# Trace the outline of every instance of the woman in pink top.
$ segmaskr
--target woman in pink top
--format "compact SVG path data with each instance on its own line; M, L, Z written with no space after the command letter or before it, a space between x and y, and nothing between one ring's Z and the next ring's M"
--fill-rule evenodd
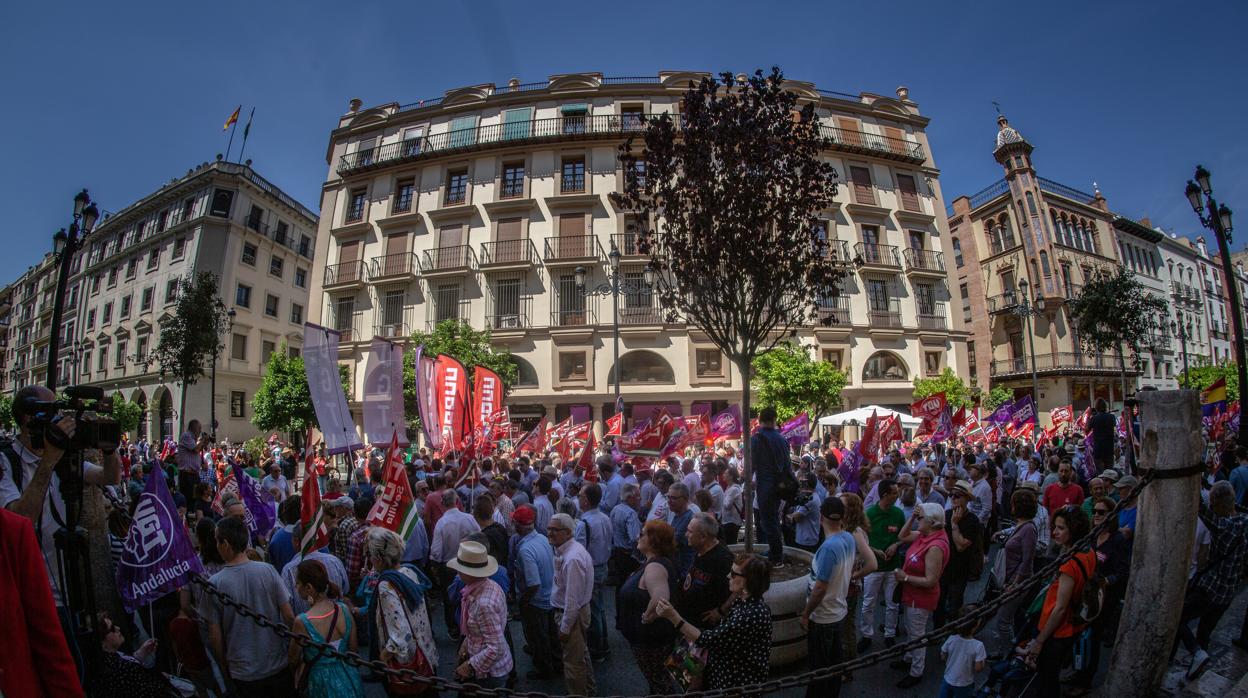
M916 506L911 517L918 525L917 531L910 534L910 542L902 568L894 572L901 585L901 604L904 608L908 637L912 639L925 635L928 620L937 606L940 596L940 578L950 557L949 541L944 530L944 507L933 502ZM898 688L910 688L919 684L924 670L926 648L920 646L889 666L908 671L908 675L897 684ZM905 528L908 532L913 527L908 523Z

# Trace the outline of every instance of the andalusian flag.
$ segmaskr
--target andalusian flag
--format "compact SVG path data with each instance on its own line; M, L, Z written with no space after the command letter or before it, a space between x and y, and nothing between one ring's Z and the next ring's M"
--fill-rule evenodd
M1201 392L1202 415L1208 417L1226 410L1227 404L1227 391L1225 378L1220 378Z
M366 518L366 523L370 525L381 526L397 533L406 541L414 528L421 520L402 459L402 453L398 444L396 431L392 437L392 441L388 450L383 484L373 506Z
M313 457L314 451L311 439L311 429L309 429L305 452L304 482L301 491L301 521L302 537L300 543L300 551L305 556L314 550L325 547L329 542L328 530L324 522L317 471L313 466Z
M228 130L232 125L236 123L239 118L241 110L241 103L233 112L229 117L225 123L223 127L223 131Z

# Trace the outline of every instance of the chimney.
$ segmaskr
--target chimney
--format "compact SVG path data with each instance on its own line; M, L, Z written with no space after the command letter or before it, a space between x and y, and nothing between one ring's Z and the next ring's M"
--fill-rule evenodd
M1137 222L1141 225L1147 228L1152 228L1151 221L1150 217L1144 216Z
M896 87L896 93L898 97L901 101L909 101L909 94L908 87L902 86Z
M354 114L358 112L362 106L362 100L358 98L352 98L349 103L349 114Z

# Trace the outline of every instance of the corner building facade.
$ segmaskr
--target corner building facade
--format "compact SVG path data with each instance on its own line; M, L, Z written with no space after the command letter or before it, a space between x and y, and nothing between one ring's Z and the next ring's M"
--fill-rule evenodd
M619 278L640 281L647 261L639 252L630 214L616 209L607 195L624 187L618 146L642 129L645 115L678 112L683 92L704 73L665 72L653 77L610 78L596 73L556 75L541 83L473 86L448 91L441 98L362 109L356 99L330 136L310 318L341 332L340 361L350 367L353 411L358 424L364 364L373 335L402 339L449 319L465 320L513 352L520 376L507 399L514 420L527 427L543 415L551 419L602 420L614 414L613 318L611 297L586 297L576 285L576 269L583 266L588 288L608 280L611 249L619 250ZM872 403L909 406L914 377L937 373L947 365L965 374L965 338L960 319L950 314L945 265L949 247L939 182L924 130L928 122L901 87L896 97L828 92L795 80L787 87L814 104L822 129L835 144L824 154L842 177L840 192L823 217L832 252L850 271L840 289L820 302L820 323L797 333L815 357L851 371L842 401L846 409ZM701 332L683 323L668 323L654 293L632 292L619 295L620 379L629 425L664 406L674 414L713 412L739 398L742 379Z

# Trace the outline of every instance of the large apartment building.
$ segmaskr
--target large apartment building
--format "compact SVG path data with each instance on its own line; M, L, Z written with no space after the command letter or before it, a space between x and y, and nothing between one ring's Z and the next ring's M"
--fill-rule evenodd
M67 300L63 342L67 360L59 373L62 382L90 383L147 407L138 432L152 440L176 433L181 423L198 418L207 430L214 397L219 437L239 441L257 434L250 421L250 405L268 359L284 342L294 354L301 348L317 232L317 215L256 173L250 165L218 161L201 165L98 223L74 261L77 269L70 286L82 289ZM187 388L185 414L178 414L183 387L148 360L159 342L160 327L174 309L181 280L205 271L219 278L219 297L235 314L216 361L216 396L208 376ZM39 372L29 373L32 380L39 381Z
M11 394L24 385L35 383L43 384L46 380L51 337L53 330L52 323L58 268L55 256L49 251L40 260L0 292L0 307L8 307L7 317L0 321L0 383L2 390ZM65 310L62 321L58 381L60 388L72 383L69 366L72 362L72 351L66 347L65 337L73 337L79 297L79 282L73 277L67 285ZM81 268L81 259L71 261L71 273L76 273ZM47 240L50 251L52 245L52 235Z
M449 90L440 97L403 105L395 102L366 109L356 99L330 135L310 317L341 332L340 361L350 367L357 421L368 345L373 335L402 338L451 318L491 331L493 344L511 349L520 378L507 397L513 419L527 426L541 417L602 420L613 414L612 299L586 296L576 282L581 267L589 288L604 281L615 264L622 279L641 282L646 259L639 252L628 212L616 210L607 195L623 186L617 147L653 113L678 113L682 94L702 73L664 72L656 76L614 78L595 73L557 75L537 83L484 84ZM834 252L851 270L839 293L822 303L822 322L797 334L815 356L849 370L850 381L842 396L846 408L869 404L909 406L913 379L950 367L965 373L965 338L960 317L950 315L946 265L950 248L939 178L925 132L928 121L902 87L895 96L835 93L795 80L787 86L814 105L831 146L825 155L842 176L843 185L824 222ZM667 324L653 294L636 289L619 297L620 379L629 424L664 406L675 415L716 411L739 396L742 379L700 331L681 323Z

